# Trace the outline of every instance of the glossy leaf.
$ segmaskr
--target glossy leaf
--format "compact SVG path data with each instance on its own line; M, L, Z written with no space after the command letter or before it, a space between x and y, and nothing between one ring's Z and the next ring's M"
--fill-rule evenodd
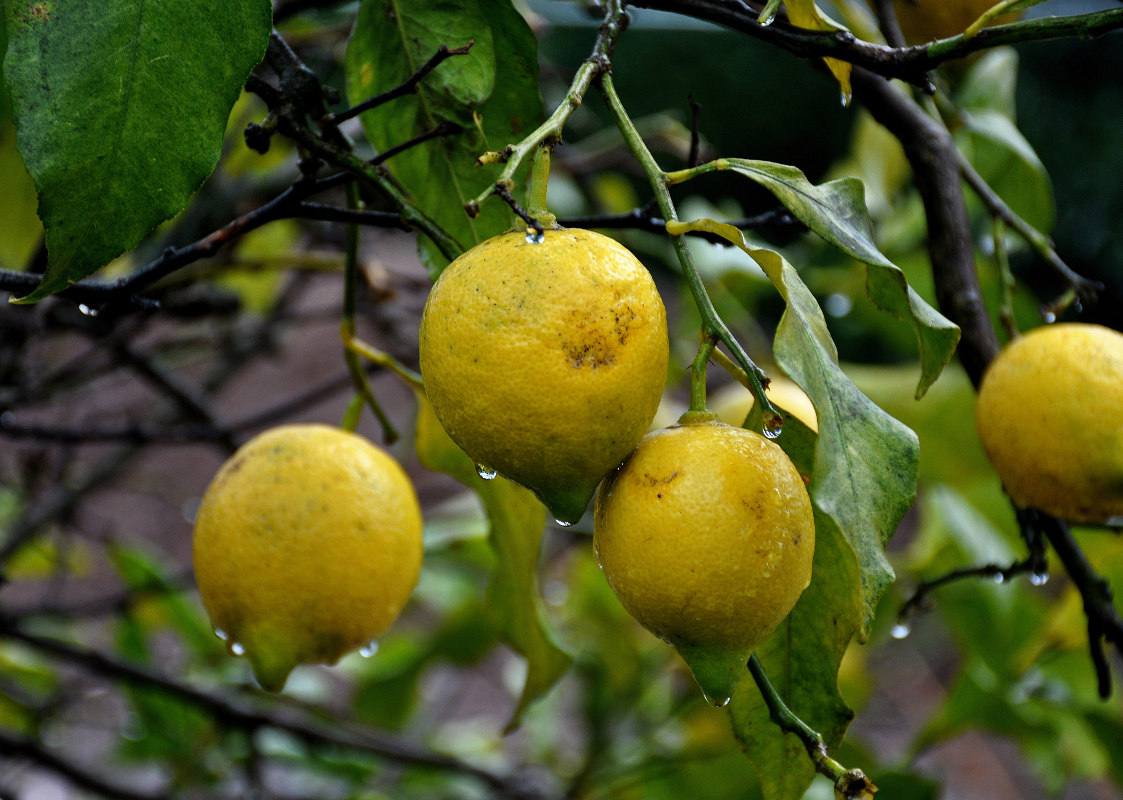
M818 411L820 431L811 490L817 508L832 518L858 556L865 609L860 635L867 636L879 597L895 576L883 549L916 496L920 451L915 433L871 402L842 371L822 311L794 268L776 252L750 247L738 228L709 220L698 220L688 223L667 223L667 230L674 235L695 229L716 234L739 246L756 261L788 305L774 336L773 354L778 366L805 391Z
M536 39L509 0L469 0L465 2L433 2L429 0L363 0L345 57L350 102L358 103L404 82L443 45L453 48L472 42L470 53L445 60L419 84L417 93L394 100L361 115L368 141L381 152L447 122L459 125L462 132L423 143L393 157L386 165L427 214L466 249L509 228L513 217L501 202L486 203L477 218L469 218L462 206L489 186L498 174L500 166L478 167L477 158L489 150L500 150L534 129L543 111L537 87ZM425 239L421 243L421 254L434 278L447 262Z
M23 302L41 299L85 277L134 246L155 226L179 213L212 170L220 156L227 118L249 73L263 56L271 28L271 4L266 0L170 0L160 3L119 0L89 3L84 0L56 0L50 4L13 0L5 4L9 46L4 71L18 131L18 146L39 195L38 213L45 227L49 261L43 281Z
M915 393L918 399L939 376L952 357L960 335L959 328L944 317L908 286L904 273L883 254L874 242L871 221L865 204L863 183L855 178L844 178L817 185L811 183L799 169L787 165L739 159L727 159L730 169L768 188L793 214L817 234L849 255L867 265L867 292L875 304L913 327L917 337L921 363L921 376Z
M427 469L447 474L476 492L485 508L490 524L489 541L496 556L497 565L487 590L486 604L504 640L526 659L528 671L525 684L511 723L515 725L528 705L547 691L569 668L572 659L561 647L544 613L537 588L538 557L542 532L546 521L546 510L531 492L501 477L485 480L478 475L474 464L452 441L441 427L428 401L419 392L415 442L418 458Z

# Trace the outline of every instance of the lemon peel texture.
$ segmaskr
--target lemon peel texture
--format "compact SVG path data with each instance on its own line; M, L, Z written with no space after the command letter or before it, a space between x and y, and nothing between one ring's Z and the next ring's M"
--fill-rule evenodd
M1097 324L1059 323L1036 328L1011 342L988 367L980 387L976 409L976 423L982 445L1015 506L1035 509L1076 522L1098 524L1123 515L1123 334Z
M602 483L595 502L594 548L607 580L624 607L646 628L675 647L686 661L707 697L718 706L727 702L752 650L785 619L810 581L815 535L812 506L802 477L780 447L759 434L716 421L712 416L687 414L681 424L646 435L628 459Z
M345 654L370 643L393 623L406 603L418 579L422 556L422 518L416 495L406 474L390 455L358 435L328 425L285 425L266 431L242 446L220 469L206 491L195 522L192 556L198 587L210 619L235 654L245 653L262 688L279 692L294 666L304 663L334 663Z
M434 286L426 303L420 330L420 364L427 396L447 434L477 463L482 474L495 472L535 492L558 521L573 522L581 518L601 478L627 455L647 429L657 409L666 379L669 350L665 309L651 275L627 249L606 236L580 229L546 230L541 243L533 243L524 232L511 232L486 241L450 263Z

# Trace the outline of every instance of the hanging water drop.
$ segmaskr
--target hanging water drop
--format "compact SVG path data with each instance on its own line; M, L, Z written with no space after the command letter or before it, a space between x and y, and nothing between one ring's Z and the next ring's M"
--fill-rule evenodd
M79 304L78 309L83 315L91 317L96 317L98 314L98 310L85 304Z
M475 471L480 478L487 481L494 480L497 476L497 471L494 470L482 464L475 464Z
M776 439L782 434L784 419L781 414L773 412L765 412L762 419L764 435L770 439Z
M906 621L898 621L892 628L890 632L892 637L899 640L907 638L911 632L911 625Z
M1031 584L1035 586L1043 586L1048 582L1049 578L1048 572L1041 570L1036 570L1031 573L1029 580Z
M238 657L244 656L246 652L244 645L236 641L228 641L227 647L231 655Z
M1056 314L1051 311L1045 311L1042 315L1045 322L1048 323L1052 323L1056 321Z
M727 706L731 700L731 696L712 696L704 691L703 692L703 696L710 705L716 708L723 708Z
M526 242L529 244L541 244L544 240L544 232L536 230L532 228L528 228L526 236Z
M369 658L375 655L378 649L378 642L372 640L371 642L359 648L358 652L361 657L365 658Z
M229 640L229 634L223 630L217 627L214 627L213 630L215 636L224 642Z
M993 582L996 584L1000 584L1004 583L1005 579L1005 575L1001 572L996 572L992 577Z
M565 528L570 527L575 523L568 521L561 520L556 518L554 521L556 525Z

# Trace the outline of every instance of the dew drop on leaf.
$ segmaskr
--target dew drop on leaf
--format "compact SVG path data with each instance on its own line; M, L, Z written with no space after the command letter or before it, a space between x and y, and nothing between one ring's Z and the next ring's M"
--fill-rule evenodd
M373 640L359 648L358 652L361 657L365 658L369 658L375 655L378 649L378 642Z
M719 697L710 695L703 691L703 696L710 705L716 708L725 708L729 703L732 697L728 696Z
M228 641L227 648L232 655L238 657L244 656L246 652L244 645L236 641Z
M1048 582L1049 576L1047 572L1043 571L1035 571L1031 573L1029 580L1031 584L1035 586L1043 586Z
M475 471L481 479L489 481L495 479L497 475L497 471L494 470L481 464L475 464Z
M911 632L911 627L909 623L903 621L895 624L890 632L892 637L899 640L907 638Z
M1001 572L996 572L992 577L993 582L996 584L1003 584L1005 580L1005 575Z
M229 639L229 635L223 630L217 627L213 628L214 635L218 638L223 641L227 641Z
M574 524L573 522L565 521L558 519L554 519L555 524L561 527L570 527Z

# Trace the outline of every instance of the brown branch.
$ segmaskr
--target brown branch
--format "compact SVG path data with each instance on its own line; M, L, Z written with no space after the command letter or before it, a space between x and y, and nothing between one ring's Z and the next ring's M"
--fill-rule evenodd
M234 699L198 689L138 666L110 658L96 651L27 631L12 618L0 615L0 637L18 641L39 651L81 667L95 674L128 684L155 690L189 704L210 715L218 722L228 727L252 731L262 728L269 728L288 733L311 747L338 747L363 752L400 763L443 771L451 771L475 778L497 792L498 796L520 800L531 800L537 796L515 785L503 777L454 758L383 737L368 729L339 723L327 725L309 720L287 709L254 707Z

